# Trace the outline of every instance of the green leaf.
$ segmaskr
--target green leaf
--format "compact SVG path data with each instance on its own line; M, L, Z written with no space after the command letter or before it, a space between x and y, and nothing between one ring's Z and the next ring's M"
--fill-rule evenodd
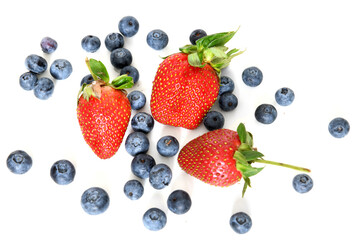
M134 84L133 79L132 77L127 75L128 74L125 74L121 75L116 78L111 82L111 86L116 89L122 89L129 88L133 87Z
M249 178L245 176L243 176L244 182L244 186L242 192L242 196L243 198L246 191L248 186L251 187L250 178Z
M185 45L185 46L180 48L179 50L184 53L188 54L192 53L197 52L197 46L195 45Z
M263 154L257 151L251 150L246 150L241 152L242 154L245 158L247 162L255 160L264 156Z
M198 54L199 53L193 53L188 55L188 61L191 66L198 67L204 67L205 65L204 63L203 65L200 57Z
M253 135L249 132L247 132L246 141L246 142L251 149L253 146Z
M90 59L89 62L89 66L93 74L94 74L104 81L106 83L108 83L110 79L109 80L109 75L106 68L102 62L94 59Z
M256 168L251 166L252 165L239 165L239 169L238 169L242 174L244 176L249 177L253 176L257 174L262 170L263 170L264 167L260 168Z
M240 140L242 144L243 143L246 143L247 136L247 132L244 124L242 123L240 123L237 128L237 132Z
M236 159L236 164L249 165L250 165L247 161L245 156L239 151L235 151L233 158Z
M226 44L234 35L237 32L231 31L230 32L226 32L218 33L206 36L198 40L196 43L198 50L202 50L204 48L209 48L217 46L222 46Z

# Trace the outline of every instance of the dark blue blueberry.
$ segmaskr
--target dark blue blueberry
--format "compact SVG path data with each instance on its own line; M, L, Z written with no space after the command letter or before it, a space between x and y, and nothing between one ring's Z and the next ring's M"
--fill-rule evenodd
M312 189L313 185L313 181L311 177L309 175L305 174L299 174L295 176L293 180L293 186L296 191L300 193L306 193L310 191Z
M84 192L81 197L81 205L84 211L89 214L92 215L96 215L100 214L104 212L108 209L110 201L109 195L107 193L104 189L97 187L94 187L90 188L85 191Z
M135 90L131 92L130 92L127 97L128 97L131 107L134 110L138 110L142 109L145 105L146 101L146 97L141 91Z
M50 171L50 175L51 177L55 182L56 183L60 185L66 185L70 183L74 180L75 174L76 173L74 165L69 161L67 160L59 160L53 164Z
M93 82L94 80L92 75L91 74L87 74L89 75L84 76L81 81L80 86L82 86L84 84L89 84Z
M294 101L295 95L293 90L289 88L285 87L278 89L275 94L275 99L278 104L282 106L287 106L291 104Z
M138 82L139 78L139 72L135 67L131 66L125 66L125 67L121 69L120 74L121 75L127 74L127 75L132 77L133 79L134 84Z
M26 72L21 75L19 79L20 86L25 90L29 91L34 89L36 85L38 80L37 75L31 72Z
M238 104L238 100L236 96L232 93L231 92L227 92L220 95L219 102L219 107L224 111L230 111L234 110L237 106Z
M157 143L157 149L158 153L162 156L167 157L175 156L179 150L179 143L177 139L173 136L167 135L169 136L164 136L159 139Z
M232 93L233 92L235 87L234 82L230 77L225 76L221 76L220 81L220 87L218 95L220 96L222 94L228 92Z
M239 212L234 214L233 214L230 219L230 225L233 230L237 233L242 234L246 233L251 229L252 225L252 221L249 215L243 212Z
M141 154L137 154L133 159L131 163L131 170L134 175L142 179L145 179L149 177L150 169L151 171L152 167L156 165L156 163L153 157L150 155L143 153L139 153Z
M172 177L172 172L171 170L166 164L160 163L161 164L157 164L151 168L149 175L149 181L152 187L158 190L162 189L166 187L170 184Z
M13 173L18 174L23 174L27 172L32 166L32 158L24 151L20 150L16 150L9 155L7 159L7 166L9 170Z
M124 17L119 21L118 28L122 35L126 37L131 37L135 35L138 31L139 29L139 23L135 17L131 16L127 16L125 17Z
M274 122L277 116L277 111L275 107L273 105L269 104L262 104L258 106L255 111L255 117L258 122L265 124L270 124Z
M328 128L328 129L331 135L336 138L340 138L345 137L348 133L350 129L350 127L349 123L346 119L339 117L334 119L329 123Z
M261 70L256 67L250 67L248 68L247 68L243 71L242 76L243 81L247 86L254 87L259 86L263 79L263 75L261 71Z
M46 71L48 65L46 60L42 57L35 54L30 54L25 60L25 65L28 70L32 72L37 74L45 72L45 69Z
M51 64L50 69L50 73L55 79L59 80L63 80L69 77L71 74L73 70L71 63L68 60L64 59L57 59Z
M101 46L101 42L99 38L96 36L90 35L86 35L81 41L81 45L84 50L88 52L93 53L97 51L100 47Z
M165 48L167 46L169 39L167 34L163 31L159 29L156 29L149 32L146 39L148 45L152 48L156 50L160 50Z
M217 111L209 111L206 115L203 120L203 123L207 130L212 131L214 130L223 128L225 121L223 114Z
M137 200L142 197L142 196L144 192L144 188L142 184L142 183L137 180L130 180L125 183L124 188L123 190L125 194L129 199L133 200Z
M200 29L197 29L195 30L191 33L189 38L191 43L191 44L196 45L196 41L201 38L205 36L207 36L207 34L204 30Z
M41 40L40 45L43 52L48 54L52 53L56 50L58 45L56 41L53 39L49 37L45 37Z
M51 97L54 91L54 84L53 80L50 79L45 77L41 77L43 78L38 79L37 85L35 86L34 91L34 95L38 98L42 100L45 100Z
M183 214L189 211L191 207L192 203L190 196L186 191L182 190L174 190L169 196L167 200L167 205L170 211L171 211L176 214Z
M124 40L123 36L119 33L109 33L106 37L104 42L106 47L110 52L117 48L122 48L124 45Z
M145 212L143 216L143 223L144 225L148 230L155 231L161 230L165 226L167 222L167 218L165 212L158 208L151 208Z
M125 144L125 148L128 153L133 156L134 156L140 153L146 153L149 149L149 141L147 135L142 132L132 132L134 133L130 133L126 139Z
M117 48L112 51L110 55L110 61L112 65L116 68L120 68L120 69L131 64L132 62L132 55L130 51L128 49L124 48Z
M153 129L154 125L154 121L153 117L149 114L144 112L137 112L131 120L131 125L133 130L136 131L140 131L145 133L146 134L150 132Z

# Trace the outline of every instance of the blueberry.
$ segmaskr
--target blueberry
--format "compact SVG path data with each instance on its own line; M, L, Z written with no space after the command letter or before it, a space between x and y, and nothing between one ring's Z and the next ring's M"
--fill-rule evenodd
M225 76L221 76L220 81L220 87L218 95L220 96L222 94L228 92L232 93L233 92L235 87L234 82L230 77Z
M139 28L139 23L137 19L135 17L131 16L128 16L124 17L119 21L118 28L122 35L126 37L131 37L133 36L138 32Z
M55 182L56 183L60 185L66 185L70 183L74 180L75 174L76 173L74 165L69 161L67 160L59 160L53 164L50 171L50 175L51 177Z
M131 163L131 170L134 175L142 179L145 179L149 177L150 169L151 171L152 167L156 165L156 163L153 157L150 155L143 153L139 153L141 154L137 154L133 159Z
M93 82L94 80L92 75L91 74L87 74L89 75L84 76L81 81L80 84L81 87L83 84L89 84Z
M247 68L243 71L242 76L243 81L247 86L254 87L258 86L262 81L263 79L263 75L261 71L261 70L256 67L251 67Z
M133 156L134 156L140 153L145 153L148 151L149 147L149 141L146 135L142 132L132 132L134 133L130 133L126 139L125 144L125 148L128 153Z
M207 130L212 131L214 130L223 128L225 121L223 114L217 111L209 111L205 116L203 120L203 123Z
M167 205L170 211L171 211L176 214L183 214L189 211L191 207L192 203L190 196L186 191L182 190L174 190L169 196L167 200Z
M81 45L83 49L87 52L93 53L97 51L100 47L101 46L101 42L99 38L96 36L90 35L86 35L81 41Z
M230 225L233 230L237 233L242 234L246 233L251 229L252 225L252 221L249 215L243 212L239 212L234 214L233 214L230 219Z
M37 75L31 72L26 72L21 75L19 79L20 86L25 90L29 91L34 89L36 85L38 80Z
M230 111L234 110L237 106L238 104L238 100L236 96L232 93L231 92L227 92L220 95L219 102L219 107L224 111Z
M151 168L149 175L149 181L151 186L156 189L159 190L164 188L170 184L172 177L172 173L171 169L165 164L162 163L158 164L157 164Z
M42 57L35 54L30 54L25 60L25 65L28 70L34 73L39 74L45 72L45 69L46 71L48 65L46 60Z
M50 73L55 79L59 80L63 80L69 77L71 74L73 70L71 63L68 60L64 59L57 59L51 64L50 69Z
M306 193L310 191L312 189L313 185L313 181L311 177L309 175L305 174L299 174L295 176L292 183L295 190L300 193Z
M132 55L130 51L128 49L124 48L118 48L114 50L113 50L110 55L110 61L112 65L116 68L122 68L131 64L132 62Z
M141 91L135 90L131 92L130 92L127 97L128 97L131 107L134 110L138 110L142 109L145 105L146 101L146 97Z
M153 117L149 114L144 112L139 112L135 114L131 120L131 125L133 130L136 131L140 131L145 133L146 134L150 132L153 129L154 125L154 121Z
M293 90L289 88L285 87L278 89L275 94L275 99L278 104L282 106L287 106L291 104L294 101L295 95Z
M339 117L334 119L329 123L328 128L328 129L331 135L336 138L340 138L345 137L348 133L350 129L350 127L349 123L346 119Z
M106 47L110 52L118 48L122 48L124 45L124 40L123 36L119 33L109 33L106 37L104 42Z
M162 230L160 229L164 228L167 222L167 218L165 212L158 208L151 208L145 212L143 216L143 222L144 226L149 230L154 231Z
M163 31L159 29L156 29L149 32L146 39L148 45L152 48L156 50L160 50L165 48L167 46L169 39L167 34Z
M277 111L275 107L273 105L269 104L262 104L258 106L255 111L255 117L258 122L265 124L270 124L274 122L277 116Z
M11 152L7 159L7 166L9 170L13 173L18 174L23 174L27 172L32 166L32 159L25 151L19 150L18 150Z
M81 205L84 211L89 214L92 215L97 215L102 213L106 211L107 210L109 206L110 200L108 193L103 189L98 187L94 187L90 188L85 191L84 192L81 197Z
M41 40L40 45L43 52L48 54L52 53L56 50L58 45L56 41L53 39L49 37L45 37Z
M46 77L41 77L43 78L38 79L38 82L34 89L34 93L36 97L42 100L45 100L51 97L54 91L54 82L50 79Z
M142 183L137 180L130 180L125 183L124 188L123 190L125 194L129 199L133 200L137 200L142 197L142 196L144 192L144 188L142 184Z
M200 29L197 29L195 30L191 33L189 38L191 43L191 44L196 45L196 41L201 38L205 36L207 36L207 34L204 30Z
M138 82L139 78L139 72L135 67L131 66L125 66L125 67L121 69L120 74L121 75L127 74L127 75L132 77L133 79L134 84Z
M179 143L177 139L173 136L168 135L160 138L157 143L157 150L160 155L165 157L169 157L174 156L178 153L179 149Z

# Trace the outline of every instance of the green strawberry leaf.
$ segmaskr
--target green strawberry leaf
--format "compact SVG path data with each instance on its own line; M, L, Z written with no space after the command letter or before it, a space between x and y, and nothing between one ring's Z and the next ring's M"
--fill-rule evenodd
M264 156L263 154L257 151L253 150L245 150L240 152L242 153L242 154L245 158L247 162L251 162L252 161L260 158Z
M246 143L247 141L247 132L244 124L242 123L240 123L237 129L237 131L239 138L240 139L241 143Z
M244 182L244 186L242 192L242 196L243 198L246 191L248 186L251 187L250 178L249 178L245 176L243 176Z
M195 67L199 67L201 68L205 66L205 64L202 64L202 62L200 57L198 53L196 52L194 53L192 53L188 55L188 61L191 66Z
M197 47L196 45L188 44L190 45L185 45L185 46L180 48L179 50L184 53L188 54L192 53L197 52Z
M89 62L89 67L92 74L93 74L104 81L106 83L108 83L110 79L109 80L109 75L106 68L102 62L94 59L90 59Z
M111 86L115 89L120 89L131 88L134 84L133 79L132 77L127 75L128 74L124 74L119 76L113 80L112 79Z

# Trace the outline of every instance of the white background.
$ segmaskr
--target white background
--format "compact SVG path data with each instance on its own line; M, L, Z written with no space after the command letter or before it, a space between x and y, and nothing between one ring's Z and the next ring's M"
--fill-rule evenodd
M14 1L1 2L0 28L1 113L0 124L0 239L121 239L125 237L137 239L162 239L176 237L239 239L340 239L359 239L358 218L360 212L359 181L358 174L360 165L357 150L359 142L359 96L358 92L360 43L359 28L360 16L356 1L204 1L46 1ZM89 73L84 62L85 57L92 57L103 61L113 79L120 73L111 66L104 40L108 33L118 32L118 20L127 15L135 16L141 25L138 34L125 40L125 47L133 53L133 65L140 71L140 80L134 88L143 91L148 101L143 111L150 112L149 104L152 82L161 57L178 51L179 47L189 43L189 35L194 29L202 28L209 34L240 29L227 46L246 49L245 53L235 58L232 63L223 73L235 81L239 104L236 111L225 113L225 127L235 130L239 122L244 122L254 137L254 143L267 159L311 168L314 187L308 194L298 194L292 187L292 179L298 172L269 165L258 175L252 178L252 186L241 199L242 182L226 189L207 185L185 174L178 166L176 158L162 158L156 151L156 142L162 135L171 134L178 138L181 146L207 131L203 125L192 131L156 124L149 136L151 143L149 153L160 163L166 163L173 169L173 179L169 187L160 191L153 189L147 181L143 181L145 189L143 197L137 201L128 200L123 193L124 182L135 178L130 171L131 156L126 152L123 143L114 158L105 161L97 158L83 140L76 118L76 99L82 77ZM19 86L19 76L26 71L24 60L30 54L38 54L47 58L49 66L56 58L66 58L72 63L74 71L68 79L56 82L53 96L44 102ZM104 214L93 216L86 214L80 206L82 192L93 186L103 187L110 194L110 206ZM74 182L66 186L56 185L50 177L50 166L59 159L67 159L73 162L77 172ZM192 207L188 213L178 217L166 208L166 197L175 189L183 189L191 193ZM33 167L24 175L13 175L6 167L6 159L11 152L19 149L29 152L33 160ZM151 207L159 207L167 213L168 221L166 227L158 232L150 232L142 225L142 214ZM230 215L239 211L246 211L253 219L253 227L246 235L238 236L229 226ZM254 117L255 108L262 103L272 103L278 109L278 117L272 125L258 124ZM169 43L165 50L155 51L146 45L147 32L157 28L164 30L169 36ZM335 139L327 132L328 122L339 116L347 119L351 127L350 132L344 139ZM255 88L247 87L241 80L242 71L249 66L257 66L264 72L263 84ZM282 87L292 87L296 96L292 105L285 107L277 105L274 98L275 91ZM81 47L81 39L88 34L97 35L102 41L99 52L88 54ZM51 56L41 53L40 40L46 35L58 41L58 49ZM212 109L219 110L217 101ZM125 137L132 131L130 126ZM42 76L50 76L48 71Z

